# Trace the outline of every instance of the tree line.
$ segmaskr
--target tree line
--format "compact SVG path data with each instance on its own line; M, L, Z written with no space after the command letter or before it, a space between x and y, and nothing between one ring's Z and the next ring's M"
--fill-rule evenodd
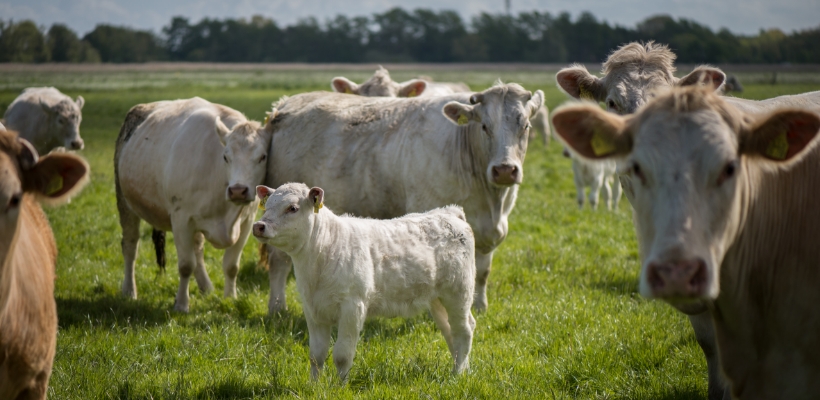
M203 19L196 23L185 17L175 17L158 33L105 24L100 24L82 38L64 24L54 24L47 30L28 20L0 22L0 62L100 62L119 63L157 61L232 62L528 62L534 63L601 62L615 47L628 42L653 40L671 45L681 63L820 63L820 27L787 34L778 29L762 30L756 35L737 35L725 29L716 31L694 21L662 15L649 17L632 28L609 24L586 12L573 19L568 13L553 14L537 11L523 12L516 15L480 13L467 23L454 11L412 10L395 8L380 14L351 17L340 15L322 22L314 18L303 19L293 25L281 26L272 19L257 15L249 19Z

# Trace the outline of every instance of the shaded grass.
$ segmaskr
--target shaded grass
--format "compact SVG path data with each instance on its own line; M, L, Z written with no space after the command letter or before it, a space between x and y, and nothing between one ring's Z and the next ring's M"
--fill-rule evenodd
M308 333L292 278L288 285L288 311L270 318L265 315L268 292L267 274L256 269L255 241L245 246L236 299L222 299L221 252L206 245L205 257L216 291L204 296L192 284L189 315L171 312L178 279L172 235L168 235L168 271L163 274L154 266L149 227L143 226L137 269L138 301L121 298L122 261L113 182L113 145L126 111L136 103L197 96L238 109L260 120L272 101L292 92L284 88L196 88L184 86L68 92L86 97L82 132L87 148L82 153L92 165L92 183L66 207L47 210L59 244L58 278L56 287L60 332L49 396L60 399L101 399L402 398L694 399L706 396L706 365L685 317L663 304L645 300L637 294L638 257L628 202L624 201L616 212L577 210L569 160L562 157L557 143L546 149L537 141L530 144L517 206L511 217L509 237L496 253L489 285L490 311L478 317L469 374L450 376L450 359L444 341L427 315L410 318L367 321L347 386L337 383L331 361L319 383L308 382ZM747 85L746 95L758 98L817 89L806 85L770 86ZM550 109L564 100L564 95L550 85L543 86ZM9 104L18 92L0 92L0 110ZM308 80L312 88L323 90L326 85Z

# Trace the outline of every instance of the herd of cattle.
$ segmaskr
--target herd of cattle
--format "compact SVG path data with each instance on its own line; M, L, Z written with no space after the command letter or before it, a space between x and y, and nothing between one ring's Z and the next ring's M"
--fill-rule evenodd
M158 263L164 264L164 233L174 232L180 279L174 310L187 312L190 275L203 293L214 290L202 259L205 240L223 250L224 296L235 297L241 251L251 233L262 243L270 277L269 313L286 309L285 284L292 267L308 326L311 375L317 377L329 352L331 327L339 327L332 357L340 379L347 379L364 319L373 316L410 316L428 309L452 353L454 374L466 370L476 322L470 311L487 309L487 283L494 251L508 234L508 219L524 176L524 157L534 130L548 143L550 132L543 92L499 82L482 92L473 92L465 85L417 79L397 84L383 68L361 86L343 78L332 79L333 92L306 92L278 100L261 124L234 110L199 98L138 104L128 112L117 139L114 166L125 270L122 293L137 298L135 268L141 219L152 225ZM820 395L820 213L814 205L820 193L820 91L754 102L721 95L727 77L721 70L703 65L682 78L675 78L674 55L665 45L625 44L606 59L600 79L578 64L557 73L557 84L576 100L552 112L552 125L573 163L580 206L590 185L589 203L595 208L601 189L608 207L617 206L622 188L631 205L642 263L639 286L642 296L662 299L688 315L708 362L710 399L809 399ZM39 203L64 203L88 181L88 164L70 151L84 148L79 133L83 97L72 100L53 88L28 88L9 106L0 129L0 256L0 398L44 398L56 344L56 309L52 294L57 247ZM256 223L257 207L265 211Z

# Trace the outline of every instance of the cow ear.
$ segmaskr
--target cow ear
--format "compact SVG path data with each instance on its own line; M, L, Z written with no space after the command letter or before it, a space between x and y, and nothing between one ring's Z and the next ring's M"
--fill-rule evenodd
M309 190L308 198L313 205L314 213L318 213L323 206L324 193L323 189L318 187L314 187Z
M264 126L264 131L270 133L274 133L274 125L276 117L279 115L278 109L274 107L270 112L266 112L266 117L263 124Z
M677 81L676 85L681 86L702 85L713 88L715 90L722 88L726 80L726 76L724 72L717 68L705 66L699 66L690 73Z
M259 199L264 199L269 196L274 192L274 189L268 187L263 185L257 185L256 188L256 192Z
M527 103L527 105L530 111L530 118L534 117L538 111L544 104L544 92L538 89L535 93Z
M585 67L581 65L575 65L561 70L556 74L556 82L565 92L574 98L589 100L600 102L605 100L606 96L606 91L604 86L600 79L589 73Z
M226 140L227 136L230 132L230 129L224 124L218 115L215 120L215 131L218 136L221 143L224 147L226 144Z
M557 135L569 148L582 157L589 159L601 159L613 157L623 157L631 151L632 139L626 132L626 122L625 118L605 111L593 104L575 104L560 108L553 113L552 121Z
M332 83L331 86L335 92L341 93L354 94L358 94L358 85L344 77L337 77L332 79Z
M51 153L41 158L30 170L23 171L24 191L32 192L41 200L50 204L62 203L68 200L75 194L88 182L89 166L83 159L73 154L61 153Z
M458 125L467 125L470 121L477 122L481 122L481 118L476 112L473 106L454 101L452 101L443 106L443 113L449 120Z
M21 150L18 156L18 160L20 164L21 169L25 171L30 169L34 167L37 163L39 159L39 155L37 151L29 141L23 138L17 138L18 141L22 146Z
M747 155L760 156L773 161L785 161L793 159L799 159L801 154L815 142L820 128L820 115L806 110L778 110L769 115L762 117L746 131L740 133L740 152Z
M427 86L427 82L419 79L415 79L406 83L401 86L398 92L398 97L407 97L409 98L419 96L426 90Z
M82 96L78 96L75 102L79 109L82 109L84 105L85 102L83 97Z

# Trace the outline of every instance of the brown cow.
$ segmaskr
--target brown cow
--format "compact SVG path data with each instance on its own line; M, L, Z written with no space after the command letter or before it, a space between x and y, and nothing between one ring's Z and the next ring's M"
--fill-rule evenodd
M640 290L647 297L660 298L679 309L705 306L712 318L722 370L729 383L733 399L816 399L820 390L820 317L816 304L820 303L820 215L816 205L820 190L820 115L808 109L781 108L764 115L750 114L737 110L716 94L697 88L675 89L651 101L634 116L620 117L591 104L573 105L557 110L552 117L556 131L579 155L594 159L619 158L624 172L634 181L629 194L642 262Z
M55 351L57 324L56 305L53 296L57 248L50 226L38 202L53 204L66 201L87 182L88 164L78 156L55 152L40 159L33 146L13 132L0 129L0 243L0 255L2 259L0 270L0 399L45 399Z

